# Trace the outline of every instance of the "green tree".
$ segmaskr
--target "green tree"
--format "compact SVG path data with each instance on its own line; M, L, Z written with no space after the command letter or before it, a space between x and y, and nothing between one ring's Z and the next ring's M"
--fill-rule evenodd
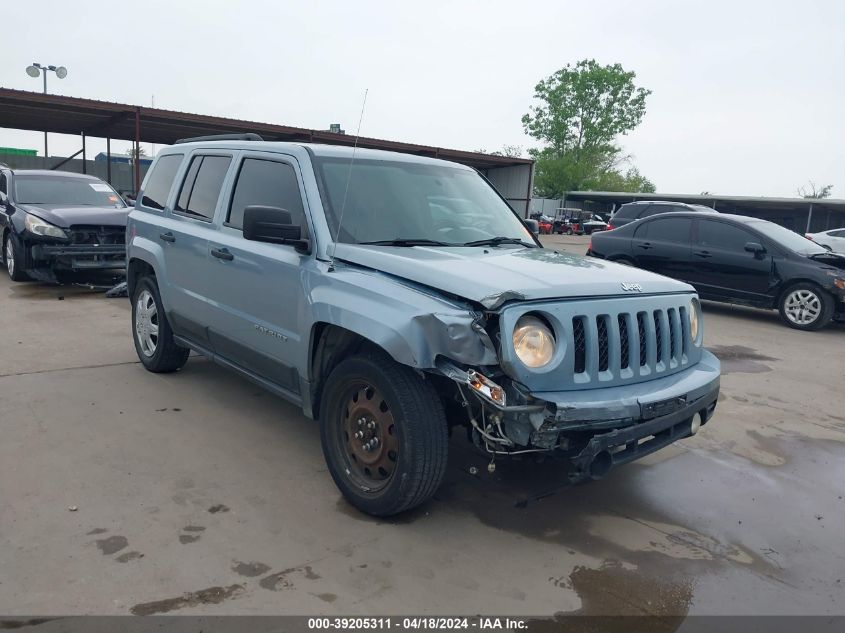
M567 190L591 188L602 184L611 190L636 191L638 187L655 187L633 167L622 173L619 169L621 164L629 161L615 140L638 126L645 113L645 103L650 91L635 85L635 73L627 71L619 64L603 66L594 60L583 60L573 65L568 65L536 85L534 97L538 101L522 119L525 132L542 143L544 147L528 151L536 161L535 181L538 194L556 197Z

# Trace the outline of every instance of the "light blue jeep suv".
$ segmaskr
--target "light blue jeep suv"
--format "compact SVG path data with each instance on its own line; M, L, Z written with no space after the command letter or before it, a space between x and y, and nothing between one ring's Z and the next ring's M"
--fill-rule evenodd
M420 504L435 492L445 472L450 428L463 425L477 448L491 458L557 456L572 480L602 477L612 466L628 462L697 432L713 415L719 390L719 361L702 347L703 325L696 292L686 284L632 268L543 248L493 187L473 169L445 161L374 150L263 141L246 134L237 140L195 139L161 150L145 179L127 229L128 287L132 304L132 331L139 359L150 372L172 372L184 367L191 349L239 373L302 407L305 415L319 420L324 455L335 484L356 507L372 515L388 516Z

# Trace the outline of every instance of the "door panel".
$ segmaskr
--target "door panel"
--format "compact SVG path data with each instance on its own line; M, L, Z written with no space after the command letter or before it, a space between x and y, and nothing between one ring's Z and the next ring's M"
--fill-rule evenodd
M293 246L272 244L245 240L241 230L244 207L251 205L275 206L289 210L293 223L301 223L305 235L306 228L300 180L293 160L281 159L278 154L253 153L244 154L231 194L227 195L224 223L219 232L209 243L209 251L225 252L229 257L214 257L213 282L209 291L213 314L210 324L210 336L217 351L226 358L292 392L300 393L295 360L300 357L302 345L307 345L307 338L302 337L300 324L304 293L301 280L301 266L308 257L295 251Z
M689 276L690 262L690 240L692 221L687 218L656 218L651 220L642 221L635 232L631 250L637 266L661 274L677 279L686 281Z
M210 316L208 294L211 284L209 273L211 266L208 247L209 239L215 237L217 231L212 221L226 175L232 161L232 155L194 155L182 183L176 204L170 214L162 218L158 234L152 237L162 243L169 284L170 314L175 332L186 336L201 344L208 345L209 341L206 325Z
M692 283L704 294L745 301L758 302L764 300L769 289L772 272L772 252L757 254L745 250L745 245L749 242L756 242L765 245L765 241L756 234L724 221L708 219L699 219L697 223L696 235L692 250Z

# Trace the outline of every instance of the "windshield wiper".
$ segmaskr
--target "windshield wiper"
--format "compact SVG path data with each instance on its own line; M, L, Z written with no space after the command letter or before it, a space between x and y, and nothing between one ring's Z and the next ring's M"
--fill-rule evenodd
M519 244L528 247L535 247L536 244L526 242L518 238L500 236L482 240L470 241L461 245L470 247L477 246L497 246L503 244Z
M401 239L397 238L392 240L385 240L362 242L357 243L360 245L379 245L404 247L423 246L456 246L456 244L452 244L440 241L425 239Z

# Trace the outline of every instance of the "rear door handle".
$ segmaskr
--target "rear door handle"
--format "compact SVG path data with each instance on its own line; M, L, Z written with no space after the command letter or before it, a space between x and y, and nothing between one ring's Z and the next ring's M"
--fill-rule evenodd
M642 249L647 250L652 248L651 244L647 242L646 243L638 244L637 246Z
M224 248L220 249L214 248L211 251L211 255L219 259L227 261L232 261L234 258L234 256L228 249Z
M710 252L705 250L706 251L697 251L693 253L695 256L703 258L709 258L713 256Z
M160 234L160 238L164 241L173 243L176 239L172 232L166 232Z

